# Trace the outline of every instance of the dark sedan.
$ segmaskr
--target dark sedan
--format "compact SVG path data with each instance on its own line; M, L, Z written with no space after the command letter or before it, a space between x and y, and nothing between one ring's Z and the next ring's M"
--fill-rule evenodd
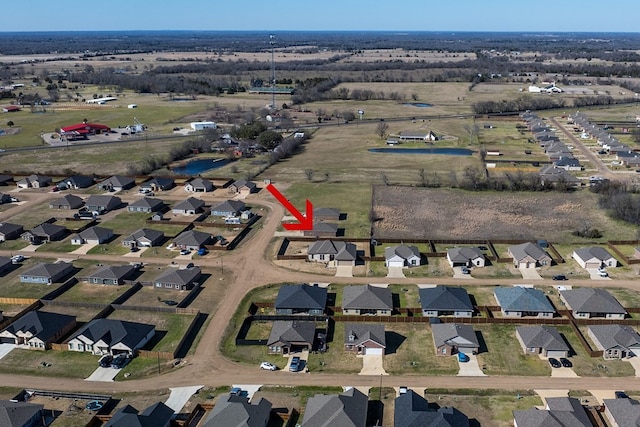
M551 367L555 368L559 368L562 366L560 362L555 358L548 358L548 361L551 366Z
M569 359L565 358L560 358L560 362L563 367L570 368L572 367L572 363Z

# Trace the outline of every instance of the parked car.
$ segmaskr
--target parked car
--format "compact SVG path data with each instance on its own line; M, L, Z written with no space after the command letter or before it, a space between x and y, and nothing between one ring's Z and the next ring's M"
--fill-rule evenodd
M459 352L458 355L458 361L462 363L464 363L469 362L470 358L465 353Z
M269 362L262 362L260 365L260 369L265 370L274 371L278 369L275 365Z
M569 359L562 357L564 358L560 358L560 362L563 367L570 368L572 367L572 363Z
M559 368L562 366L559 360L555 358L548 358L548 361L552 368Z
M186 255L190 254L191 251L188 249L184 249L180 251L180 255Z
M207 254L208 252L206 248L202 248L198 249L197 253L199 256L203 256Z
M615 391L615 398L624 399L629 398L629 396L623 391Z
M112 362L113 358L111 355L107 354L107 355L102 356L99 361L99 366L105 368L110 367Z
M558 281L564 281L569 279L564 275L554 275L552 278L553 280Z
M289 371L292 372L297 372L300 368L300 357L296 356L294 356L293 358L292 356L291 362L289 367Z
M600 271L599 269L598 274L601 277L608 277L608 273L605 271Z
M25 260L24 256L20 255L16 255L11 258L12 264L16 264L21 262Z
M400 386L399 389L399 393L400 395L405 394L408 392L408 387L406 386Z
M178 305L178 302L177 302L173 300L165 300L164 303L169 306L174 306Z
M116 369L120 369L122 368L128 363L129 359L128 355L125 353L121 353L114 357L112 361L111 362L111 367Z
M470 269L466 267L462 267L461 270L462 274L470 274Z
M229 394L234 395L246 397L248 396L248 391L244 390L239 387L234 387L230 390Z

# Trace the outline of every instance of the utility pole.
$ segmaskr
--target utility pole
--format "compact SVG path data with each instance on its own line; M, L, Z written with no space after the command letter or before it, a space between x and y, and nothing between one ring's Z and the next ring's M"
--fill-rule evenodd
M275 36L270 34L270 38L271 54L271 83L270 87L272 96L271 105L274 110L276 109L275 98L275 88L276 82L275 69L274 54Z

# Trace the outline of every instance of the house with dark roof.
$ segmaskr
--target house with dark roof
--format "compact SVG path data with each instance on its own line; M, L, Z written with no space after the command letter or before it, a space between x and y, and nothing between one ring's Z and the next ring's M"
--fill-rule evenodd
M12 258L1 256L0 257L0 275L1 275L8 271L12 268L13 263L11 259Z
M35 174L24 178L20 180L16 183L18 188L43 188L52 185L52 178L50 177Z
M539 409L535 407L527 410L517 410L513 411L515 427L594 427L584 408L578 399L570 397L555 397L553 398L546 398L546 409Z
M131 280L135 277L138 270L135 266L128 264L123 265L104 265L91 274L87 278L87 282L91 284L106 285L124 285L127 280Z
M144 346L155 335L155 326L146 324L110 319L101 318L92 320L75 333L68 341L68 348L70 351L89 352L98 355L108 354L115 355L122 353L133 355L136 350Z
M186 268L169 268L162 272L154 281L154 287L157 289L163 289L190 290L193 288L202 275L200 267L196 266Z
M550 256L541 248L536 244L530 242L526 242L521 244L509 246L508 249L509 256L513 258L514 266L518 268L534 268L536 267L550 265L552 260Z
M169 427L174 414L173 410L165 404L160 401L146 408L141 414L134 406L126 405L117 410L108 422L103 427Z
M202 425L202 427L266 427L269 422L272 404L264 398L261 398L256 402L249 403L248 398L243 396L227 394L219 398Z
M175 186L175 182L173 178L165 177L154 177L144 182L140 186L140 190L144 192L152 192L165 191L171 189Z
M145 228L137 230L129 236L125 237L122 242L123 246L132 247L148 247L159 246L164 242L165 238L164 233L161 231Z
M61 186L65 189L82 189L87 188L94 185L94 178L90 176L80 175L73 175L61 181L57 184L60 188Z
M61 240L69 233L66 227L65 227L50 223L44 223L36 226L32 229L23 233L20 238L28 241L33 244L38 244Z
M640 356L640 334L628 325L623 325L614 324L610 325L588 325L588 334L598 349L603 351L603 358L608 360L613 359L622 359L634 356Z
M251 181L242 180L238 180L230 184L228 188L229 192L235 194L247 195L256 192L258 188L256 184Z
M211 208L211 216L228 217L234 217L239 216L241 212L245 210L245 203L239 200L227 200L216 205Z
M545 325L536 325L534 326L520 326L516 327L516 336L525 354L529 355L531 354L557 358L568 357L569 351L569 347L556 328Z
M14 240L21 236L24 232L23 226L15 224L5 222L0 224L0 242L10 240Z
M586 269L590 268L609 267L617 267L617 259L604 248L596 246L592 247L585 247L574 250L572 257L581 267Z
M392 293L390 289L383 287L368 285L349 285L344 288L342 302L343 315L373 315L388 316L392 314L393 304Z
M599 288L574 288L560 291L560 298L571 312L574 318L587 318L602 317L608 319L624 319L627 313L623 306L617 300L614 296L610 294L607 290Z
M327 297L327 289L316 285L299 284L293 285L285 285L281 286L275 301L276 314L296 314L323 315L326 309Z
M0 205L2 204L11 203L11 198L12 200L11 195L0 192Z
M107 242L113 238L114 236L113 230L103 227L95 226L84 230L76 235L71 237L71 244L75 245L92 244L101 244Z
M417 247L412 245L396 245L398 246L386 247L385 250L385 267L406 267L419 266L421 263L421 255Z
M212 192L215 188L214 184L210 181L206 179L201 178L197 177L185 183L185 191L194 193L201 192Z
M48 263L41 262L21 274L20 275L20 281L24 283L28 283L51 284L60 281L72 273L74 269L73 264L64 262Z
M564 169L568 171L581 171L584 167L580 164L579 160L571 156L559 156L561 157L552 163L556 168L560 168Z
M319 221L339 221L341 217L341 213L339 209L323 207L313 208L313 216L314 220Z
M440 427L469 427L469 421L468 417L458 410L452 407L438 407L437 409L430 407L426 399L410 389L407 392L400 395L395 399L394 406L394 426L399 427L425 427L429 426Z
M451 267L484 267L486 262L484 253L477 247L456 247L447 249L447 259Z
M209 245L215 243L214 238L211 234L191 229L183 232L174 238L173 245L178 248L181 249L197 250L206 245Z
M44 414L44 405L25 402L20 402L9 400L0 400L0 425L4 427L38 427L42 425L42 421Z
M479 343L476 334L471 325L454 323L437 323L431 325L433 340L437 356L449 356L459 352L464 353L476 354L479 350Z
M618 398L614 399L604 399L603 401L605 410L604 413L611 426L616 427L623 427L625 426L636 427L640 426L640 402L634 399L628 398Z
M419 289L419 295L423 317L437 317L442 316L465 317L471 317L474 311L474 307L466 290L462 287L444 286L438 286Z
M5 186L10 184L14 182L13 176L4 174L0 174L0 186L5 185Z
M84 203L83 199L78 196L70 194L66 194L59 198L52 200L49 205L49 209L60 209L69 210L81 208Z
M303 235L307 237L330 238L336 237L338 233L338 225L333 223L321 222L314 222L313 226L311 230L304 230Z
M544 293L540 290L529 287L519 286L513 286L511 287L496 287L494 291L494 296L501 308L502 315L506 317L527 317L552 318L555 313L555 309Z
M312 350L315 338L315 322L311 321L297 320L283 321L285 320L276 320L273 324L267 343L268 353L287 354L308 350Z
M316 394L308 399L301 425L301 427L366 427L366 423L368 407L368 396L353 387L340 394L327 395L321 394Z
M164 203L161 199L149 197L143 197L136 200L129 204L127 207L128 212L140 212L149 213L159 211L164 207Z
M357 249L355 244L347 242L334 240L318 240L309 245L307 252L307 258L309 261L327 263L330 267L339 266L355 266L357 257Z
M172 213L176 215L193 215L201 213L204 211L205 203L203 200L194 197L190 197L182 201L175 204L172 209Z
M111 191L116 192L132 188L135 186L135 180L136 179L124 176L114 175L98 183L97 187L102 190L107 191Z
M385 351L386 345L385 328L383 323L345 323L344 351L355 353L361 355L383 355Z
M35 310L28 313L14 321L10 325L0 332L0 343L9 343L25 349L42 350L50 349L52 343L63 337L73 329L76 325L76 317L74 316Z
M88 199L85 201L85 205L88 210L93 212L104 213L115 209L121 206L122 202L120 198L116 196L106 195L90 195Z

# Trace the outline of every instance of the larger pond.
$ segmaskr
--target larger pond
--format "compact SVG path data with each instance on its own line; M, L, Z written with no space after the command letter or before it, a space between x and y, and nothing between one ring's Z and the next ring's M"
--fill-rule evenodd
M401 105L423 108L433 107L433 104L417 102L413 102L415 103L404 103Z
M217 159L211 158L206 159L202 159L191 161L182 166L177 167L170 169L175 173L181 175L197 175L203 172L210 170L219 168L229 163L228 159L221 158Z
M472 150L461 148L372 148L367 151L375 153L409 154L428 154L441 155L464 156L469 156L473 154Z

